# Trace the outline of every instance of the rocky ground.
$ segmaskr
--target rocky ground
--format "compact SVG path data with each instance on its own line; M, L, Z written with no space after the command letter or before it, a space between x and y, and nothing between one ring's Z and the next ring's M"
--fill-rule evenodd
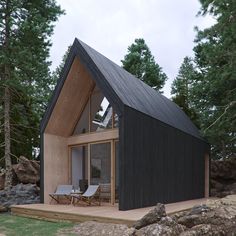
M213 235L217 236L224 235L228 235L232 236L236 235L236 195L231 195L218 200L211 200L206 203L208 204L194 206L191 210L186 211L167 216L166 214L164 205L158 203L156 207L152 209L149 213L131 227L129 229L126 225L118 224L109 224L93 222L86 222L75 226L73 230L74 234L82 236L91 236L89 235L98 236L108 235L117 236L158 236L156 235L165 236L173 236L177 235L184 236L194 236Z
M231 194L236 194L236 157L232 157L232 158L224 160L211 161L211 189L211 196L220 197L220 198Z
M2 190L0 192L0 212L4 212L9 210L11 205L31 204L35 203L39 203L40 200L39 195L39 188L34 184L16 184L18 185L12 187L11 189L6 191Z

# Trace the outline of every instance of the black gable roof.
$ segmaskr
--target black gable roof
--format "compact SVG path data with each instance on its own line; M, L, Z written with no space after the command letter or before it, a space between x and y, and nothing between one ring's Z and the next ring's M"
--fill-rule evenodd
M46 126L56 102L65 81L74 57L77 56L90 72L100 88L107 91L103 91L105 95L114 107L116 107L120 114L122 111L122 105L128 106L138 111L148 115L158 120L193 136L202 139L202 138L198 130L185 113L173 102L141 81L131 74L107 58L78 39L75 39L70 51L68 58L66 61L62 74L59 80L53 95L51 103L49 105L41 124L41 133L45 128Z
M103 75L116 94L123 103L124 104L161 121L171 126L181 130L191 135L202 139L201 135L196 127L189 118L182 110L181 108L164 96L150 87L140 80L116 64L81 41L77 39L75 41L78 47L83 47L97 67Z

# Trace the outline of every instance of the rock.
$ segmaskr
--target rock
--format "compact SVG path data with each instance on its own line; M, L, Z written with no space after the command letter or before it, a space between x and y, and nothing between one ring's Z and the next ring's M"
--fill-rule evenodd
M223 198L219 199L208 199L206 203L207 206L212 209L218 208L224 206L222 205L226 205L235 206L236 208L236 194L232 195L229 195Z
M205 220L207 219L200 215L188 215L190 214L180 217L177 221L179 225L180 224L181 224L189 228L190 228L196 225L204 223L204 219Z
M216 189L216 190L220 191L224 190L225 187L224 184L221 183L213 179L212 178L211 183L212 188Z
M4 189L5 179L5 173L0 173L0 190Z
M194 236L211 235L226 235L226 231L220 226L207 224L202 224L195 226L191 228L191 229L181 233L180 236Z
M133 228L129 228L125 225L121 224L115 224L101 223L90 221L88 221L80 224L74 227L74 231L77 235L84 236L109 236L107 235L114 236L129 236L134 235L135 229Z
M194 226L201 224L208 224L219 225L223 225L226 227L230 227L234 224L236 224L236 217L235 219L236 213L236 209L232 209L229 205L228 207L222 207L215 209L203 214L193 215L187 215L178 219L177 223L184 225L189 228L191 228Z
M236 157L234 157L224 160L212 160L211 163L211 178L210 183L212 188L211 191L211 196L220 197L220 198L231 194L236 194Z
M236 235L236 195L232 195L221 199L207 201L206 205L202 205L193 207L190 211L183 214L176 215L177 223L184 225L188 228L185 233L181 233L181 236L199 235Z
M7 212L9 210L7 208L1 205L0 206L0 213Z
M202 205L197 205L193 207L189 213L189 215L200 214L204 212L206 212L210 210L208 206L205 204L200 204Z
M34 184L25 184L27 185L21 184L19 184L15 186L8 190L4 190L0 191L0 204L9 210L10 206L12 205L29 204L38 203L40 202L39 195L39 188Z
M223 160L212 160L211 163L211 175L212 179L216 180L218 179L231 180L236 182L236 158L234 157L231 158Z
M157 204L154 209L151 210L144 216L133 225L134 228L139 229L148 225L155 223L157 223L161 218L166 216L165 205L161 204L162 203L157 203Z
M157 223L152 224L142 228L140 230L136 231L135 235L140 236L150 236L163 235L168 236L168 235L172 236L176 235L180 235L180 233L184 232L185 228L185 227L181 225L176 223L173 219L167 216L168 217L164 217Z
M13 164L13 169L20 183L22 183L26 184L30 183L37 184L35 183L39 182L40 176L40 167L39 162L33 160L29 160L23 156L20 156L19 159L19 163L14 165Z
M229 195L221 199L222 204L227 205L235 205L236 207L236 194L232 195Z

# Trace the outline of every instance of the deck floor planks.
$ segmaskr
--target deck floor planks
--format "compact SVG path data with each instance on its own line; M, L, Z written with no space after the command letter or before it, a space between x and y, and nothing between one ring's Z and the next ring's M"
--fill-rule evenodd
M22 205L18 205L12 206L11 211L13 215L17 215L22 216L34 218L50 220L64 220L76 222L82 222L90 220L94 220L99 222L116 223L122 223L126 224L130 226L136 221L144 216L152 207L143 208L125 211L118 211L118 204L114 205L114 206L104 203L100 206L75 206L71 205L49 204L40 204ZM203 199L198 199L180 202L168 204L165 205L167 214L189 209L195 205L200 204L206 203L207 199L205 198Z

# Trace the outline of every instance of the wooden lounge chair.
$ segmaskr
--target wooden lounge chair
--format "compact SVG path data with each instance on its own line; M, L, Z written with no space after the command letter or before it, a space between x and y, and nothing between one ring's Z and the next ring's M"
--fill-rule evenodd
M98 205L101 205L100 198L100 189L99 185L89 185L86 191L81 195L74 195L73 197L78 200L77 201L78 204L80 200L81 201L85 202L89 205L91 205L92 201L94 201L98 200Z
M50 197L58 203L59 203L60 198L67 198L69 201L71 197L70 195L72 191L73 187L72 185L58 185L55 193L53 193L49 194Z

